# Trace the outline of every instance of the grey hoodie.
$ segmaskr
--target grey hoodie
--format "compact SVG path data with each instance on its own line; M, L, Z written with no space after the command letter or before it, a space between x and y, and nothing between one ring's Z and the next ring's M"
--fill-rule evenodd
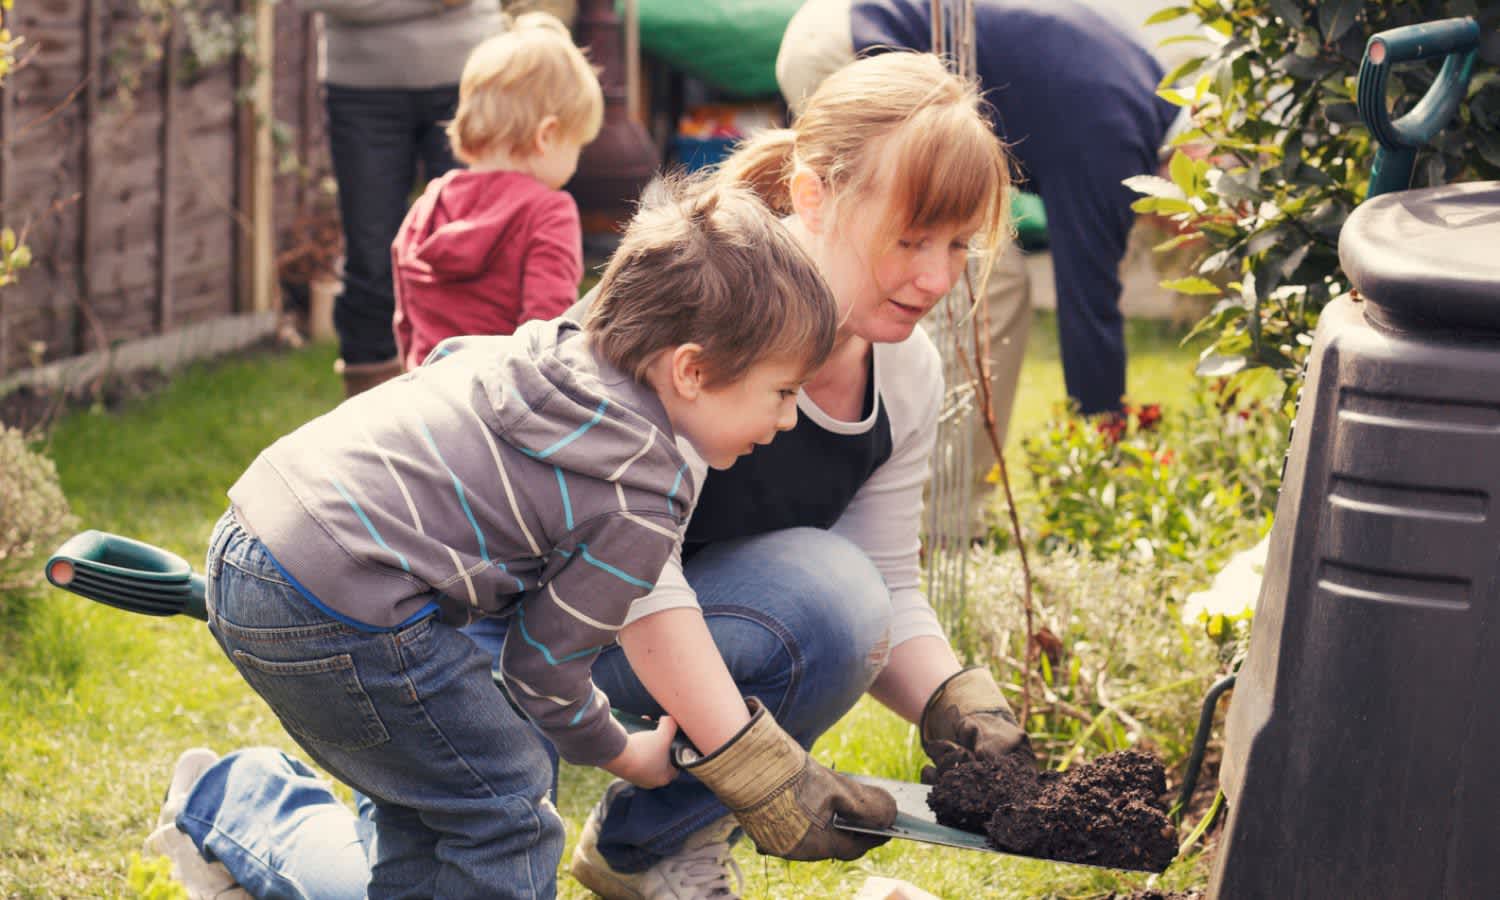
M560 319L526 323L512 336L456 338L440 344L425 366L352 399L277 441L260 455L228 493L241 518L310 601L357 628L382 632L437 610L453 626L489 613L513 616L502 657L502 672L513 696L570 762L595 765L621 752L626 738L588 674L597 652L612 643L633 601L649 592L680 537L696 489L655 392L596 357L578 324Z
M324 13L324 40L321 49L321 69L325 83L346 87L394 89L422 89L457 86L468 55L479 42L506 29L498 0L472 0L448 5L439 0L301 0L302 8Z

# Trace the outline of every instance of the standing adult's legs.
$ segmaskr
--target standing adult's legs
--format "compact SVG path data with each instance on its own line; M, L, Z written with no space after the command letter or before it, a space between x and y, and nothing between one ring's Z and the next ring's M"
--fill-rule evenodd
M799 528L715 544L692 557L684 567L687 578L697 593L708 627L743 695L759 697L786 731L807 748L850 709L878 675L887 659L891 599L880 574L860 550L844 538L819 529ZM690 835L727 814L727 809L698 780L684 774L667 787L650 791L629 787L614 792L600 826L599 851L617 872L640 872L679 850ZM616 707L652 717L663 712L633 674L621 648L606 649L593 666L594 679Z
M393 332L394 296L391 265L391 244L407 210L418 161L418 146L411 116L411 100L409 91L344 87L330 84L325 87L327 125L345 243L344 288L335 302L334 317L345 372L374 373L375 368L395 363L390 376L399 372Z
M1137 196L1121 183L1124 179L1151 170L1152 155L1119 149L1099 153L1096 165L1039 179L1048 218L1048 233L1055 273L1060 344L1066 389L1085 415L1119 410L1126 387L1126 352L1123 317L1118 306L1121 290L1119 271L1135 216L1129 206Z

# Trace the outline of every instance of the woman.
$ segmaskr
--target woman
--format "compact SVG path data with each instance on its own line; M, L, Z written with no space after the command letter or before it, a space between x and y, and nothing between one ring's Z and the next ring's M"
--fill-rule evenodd
M930 756L970 751L994 756L1027 744L987 669L962 670L918 584L919 520L943 389L937 350L917 325L962 275L973 244L992 255L1005 236L1006 162L974 87L947 72L931 54L893 53L857 62L826 79L791 128L769 132L742 145L717 176L751 184L817 261L845 316L833 355L801 391L798 426L705 482L687 534L682 567L665 569L653 593L637 603L619 642L650 641L655 629L707 628L722 655L693 661L699 676L663 686L648 665L632 672L619 645L603 652L592 675L616 707L644 715L670 714L698 747L718 747L744 725L746 697L757 697L791 735L808 747L867 692L920 727ZM584 828L572 865L574 876L605 897L732 896L728 843L734 824L725 807L696 781L686 777L653 792L612 784ZM179 826L221 859L255 827L284 836L289 805L234 802L233 774L212 771L208 803L189 795ZM482 622L470 632L482 646L497 651L504 623ZM230 866L252 893L260 886ZM298 854L279 856L283 874Z

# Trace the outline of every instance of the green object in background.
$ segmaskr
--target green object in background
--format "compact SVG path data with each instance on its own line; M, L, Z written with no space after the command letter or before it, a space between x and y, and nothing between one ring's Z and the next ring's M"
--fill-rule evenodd
M1041 198L1033 193L1013 189L1011 193L1011 204L1010 211L1017 242L1022 249L1028 251L1035 251L1047 248L1048 244L1046 212Z
M678 70L700 79L725 92L742 98L778 95L774 67L782 36L793 14L802 4L802 0L759 0L753 4L735 0L638 0L640 40L642 48ZM616 1L616 12L624 19L624 3Z

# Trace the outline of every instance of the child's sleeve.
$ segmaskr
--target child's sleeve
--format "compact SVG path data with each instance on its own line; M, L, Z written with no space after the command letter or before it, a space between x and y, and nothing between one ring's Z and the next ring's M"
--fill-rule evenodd
M660 513L612 512L579 524L553 551L567 561L546 583L523 599L514 612L501 656L501 673L514 699L571 763L597 766L612 759L625 749L626 731L611 717L609 699L592 683L591 667L599 652L613 643L632 603L652 589L677 541L677 518L665 510Z
M583 274L581 224L576 204L570 195L558 191L550 193L540 205L534 219L531 240L527 248L521 282L521 308L518 323L534 319L547 320L559 316L578 300L578 290Z

